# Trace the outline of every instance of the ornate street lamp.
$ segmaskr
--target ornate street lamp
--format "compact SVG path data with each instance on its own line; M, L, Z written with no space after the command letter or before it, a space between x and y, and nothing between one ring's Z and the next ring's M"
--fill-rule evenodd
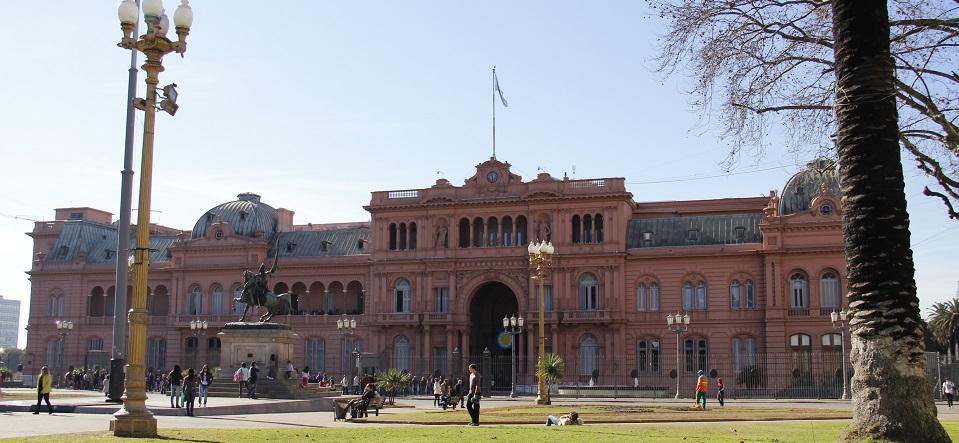
M555 250L551 242L541 242L537 243L531 242L528 247L529 260L531 265L534 266L533 274L533 278L539 280L539 295L538 300L539 308L538 331L538 352L537 369L539 366L539 362L542 362L545 356L545 321L544 317L545 309L545 291L544 287L547 268L551 265L552 259ZM538 376L538 388L536 402L538 404L550 404L546 390L545 378Z
M57 367L58 371L62 368L62 364L64 359L65 347L65 340L67 336L69 336L74 326L73 321L66 321L58 320L55 322L58 335L60 336L59 345L59 355ZM63 375L58 373L57 376Z
M676 389L675 398L680 399L680 389L681 371L680 358L681 350L680 346L681 338L681 333L688 331L690 322L690 317L688 313L684 315L678 313L674 315L670 314L666 316L667 326L670 330L676 334Z
M847 318L848 316L848 311L844 310L840 310L839 312L833 311L830 315L832 324L834 328L839 329L841 338L841 355L840 362L842 369L842 390L841 399L846 400L850 398L848 387L845 342L845 333L848 328Z
M510 397L515 399L516 395L516 336L522 333L524 328L525 320L521 315L518 319L515 315L511 317L504 317L502 321L505 331L510 337L511 361L511 388Z
M162 0L142 0L142 9L147 30L145 34L138 36L132 35L140 16L134 0L124 0L119 3L118 14L123 35L118 47L141 51L147 59L142 67L146 72L146 99L134 99L134 106L145 113L138 210L136 246L133 267L133 295L129 318L129 345L127 372L122 408L116 412L110 426L116 436L135 437L155 437L157 433L155 416L146 408L145 372L147 321L146 303L150 246L150 220L153 148L157 103L158 75L163 71L162 60L163 56L172 52L184 54L186 50L186 38L193 23L193 13L188 0L183 0L175 10L173 20L178 41L174 42L167 37L170 23L164 12ZM166 91L167 104L163 106L168 112L176 110L170 104L172 91Z
M336 321L337 329L343 338L342 341L345 342L348 337L355 335L357 328L357 323L356 319L351 319L344 313L341 318ZM350 375L353 376L358 374L356 366L358 365L359 353L355 340L352 341L353 349L351 353L352 360L350 364L351 368L350 371Z
M207 335L208 326L208 322L205 320L191 320L190 325L192 335L194 339L194 358L193 365L194 369L197 365L198 359L198 353L200 345L199 337Z

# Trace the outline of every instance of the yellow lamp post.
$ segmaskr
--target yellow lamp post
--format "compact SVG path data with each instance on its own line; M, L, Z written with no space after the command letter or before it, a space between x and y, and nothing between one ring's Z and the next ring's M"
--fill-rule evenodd
M530 264L534 267L533 274L533 278L539 280L539 291L538 302L539 306L538 327L538 348L537 367L539 366L538 362L544 358L545 354L545 284L546 270L551 264L553 255L555 251L552 243L542 241L538 243L531 242L528 247L528 251ZM546 382L544 377L538 377L538 387L536 403L542 405L550 404L546 390Z
M193 21L193 12L187 0L182 0L174 14L174 23L178 41L173 42L166 36L169 26L169 20L164 12L162 0L143 0L142 9L148 32L138 37L132 34L139 17L138 5L132 0L124 0L119 3L118 11L123 37L118 47L137 50L145 55L146 61L142 67L146 72L146 99L135 99L134 106L145 112L136 241L133 266L133 290L132 303L128 314L129 330L128 360L122 408L114 414L110 427L116 436L140 437L155 437L157 433L156 419L146 407L145 370L147 319L146 302L150 245L150 218L153 150L157 97L158 75L164 70L161 57L172 52L183 54L186 50L186 39ZM169 86L164 89L164 102L158 105L172 115L175 111L175 89Z

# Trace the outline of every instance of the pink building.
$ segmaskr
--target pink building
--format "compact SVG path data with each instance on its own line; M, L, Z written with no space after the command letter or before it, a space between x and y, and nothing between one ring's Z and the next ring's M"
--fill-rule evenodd
M509 338L502 333L502 317L517 314L527 319L527 330L518 338L520 384L535 384L529 376L536 350L537 282L531 279L526 247L531 240L551 240L557 251L546 283L546 350L562 355L567 363L567 384L642 386L654 396L675 385L677 335L666 328L666 313L689 313L692 325L678 339L681 382L689 384L699 368L726 378L728 389L743 395L837 396L840 337L829 321L829 313L842 308L845 282L837 172L816 161L767 197L636 203L621 177L569 181L543 173L528 181L510 171L510 164L490 158L459 187L442 178L429 188L374 192L367 207L372 221L335 224L295 224L293 211L269 206L257 194L245 193L202 214L191 231L153 225L150 279L148 367L167 368L176 363L233 366L238 362L221 361L216 333L223 323L236 320L243 308L232 303L242 281L241 273L279 256L279 270L271 281L274 291L299 293L300 305L273 320L290 324L303 342L296 350L296 364L336 375L349 371L353 348L379 358L378 366L408 369L418 374L458 372L466 361L480 361L488 348L490 380L505 388L509 379ZM112 333L114 269L118 254L111 214L91 208L57 208L55 220L35 224L31 304L27 353L27 372L47 363L53 367L107 365ZM349 314L359 325L356 336L340 335L335 324L342 314ZM209 320L210 334L195 338L188 325L192 319ZM54 320L73 320L76 329L61 341Z

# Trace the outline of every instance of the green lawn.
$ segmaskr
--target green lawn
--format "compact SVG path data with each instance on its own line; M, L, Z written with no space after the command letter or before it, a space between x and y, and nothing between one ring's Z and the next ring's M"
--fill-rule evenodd
M705 411L693 410L687 407L643 407L616 405L586 405L574 407L587 424L610 423L646 423L682 421L686 422L705 421L779 420L811 419L851 419L851 411L805 408L709 408ZM548 415L560 416L570 411L570 406L538 406L524 405L486 409L482 411L481 422L488 424L536 424L543 423ZM465 423L469 420L466 412L462 410L430 410L426 411L397 414L383 414L356 421L360 422L367 421L373 423L453 424Z
M583 442L598 438L613 442L654 442L713 443L734 442L834 442L846 424L841 422L806 421L802 422L759 423L690 423L643 425L590 425L579 427L501 426L417 426L342 428L222 430L215 429L161 430L161 439L143 439L135 442L155 442L188 441L214 443L321 441L338 441L443 442L499 441L504 442ZM132 441L114 438L108 433L95 433L25 439L9 439L0 441L14 441L62 443L106 442ZM953 440L959 440L959 421L947 421L943 423Z

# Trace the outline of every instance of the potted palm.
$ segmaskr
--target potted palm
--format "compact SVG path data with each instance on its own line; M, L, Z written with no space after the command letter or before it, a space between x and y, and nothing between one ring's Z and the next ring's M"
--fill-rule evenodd
M551 404L551 391L553 385L563 380L565 376L565 363L561 357L552 353L547 353L540 358L537 363L536 376L546 382L546 404Z

